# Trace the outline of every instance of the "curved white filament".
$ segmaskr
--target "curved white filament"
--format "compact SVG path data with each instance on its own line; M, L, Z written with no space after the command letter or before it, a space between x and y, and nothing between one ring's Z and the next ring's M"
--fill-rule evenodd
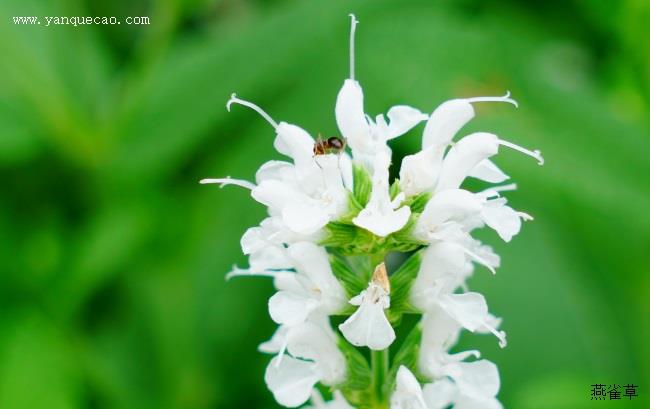
M259 107L259 106L248 101L242 100L238 98L234 92L228 101L226 105L227 110L230 112L231 106L234 103L242 105L254 110L264 118L268 122L275 128L279 127L278 126L277 122L272 119L272 117Z
M517 183L511 183L511 184L496 186L491 187L480 192L478 194L486 198L499 197L501 192L512 191L517 189Z
M469 103L478 102L504 102L509 103L518 108L518 102L510 97L510 91L507 91L505 95L500 97L494 97L490 96L484 97L475 97L466 99Z
M238 179L233 179L229 177L225 178L209 178L200 180L199 184L218 184L222 187L229 185L234 185L242 187L247 189L252 190L257 186L249 181Z
M532 157L537 160L540 166L544 164L544 159L541 154L539 150L532 151L507 141L499 139L498 144L508 147L512 149L520 152Z
M355 39L356 25L359 23L354 14L348 14L351 18L350 39L349 38L350 46L350 79L354 80L355 74L354 76L355 62L354 58L355 56Z

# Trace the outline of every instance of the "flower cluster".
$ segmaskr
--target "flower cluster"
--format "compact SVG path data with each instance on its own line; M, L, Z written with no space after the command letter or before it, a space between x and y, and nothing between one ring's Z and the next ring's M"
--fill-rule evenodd
M498 408L499 376L495 364L481 359L478 350L450 353L462 330L494 334L503 348L506 344L506 333L498 329L501 320L490 314L484 296L468 290L466 283L477 263L494 272L500 261L492 249L472 237L471 231L488 225L506 242L519 232L522 221L532 218L509 207L502 193L515 188L514 184L496 186L510 178L489 159L503 147L514 149L543 162L541 155L485 132L472 133L454 143L454 136L475 116L474 103L501 102L517 105L510 96L455 99L443 103L429 115L406 105L395 106L373 119L365 113L362 88L354 77L354 36L357 20L351 15L350 52L350 78L345 80L336 100L335 117L343 139L316 140L297 125L276 121L259 107L233 95L227 105L240 104L256 110L275 130L274 148L291 160L265 162L257 172L255 183L230 178L204 179L201 183L233 184L249 189L253 198L268 208L268 217L242 235L241 247L250 260L248 269L235 268L227 276L271 276L277 291L269 300L269 314L279 327L271 339L258 347L262 352L274 355L266 369L265 382L280 405L297 408L310 400L314 408L342 408L440 409L453 405L457 408ZM388 142L414 128L423 121L422 150L403 159L398 178L391 183L388 172L392 157ZM393 346L405 315L421 317L399 344ZM489 183L493 186L474 193L460 187L468 176ZM385 260L403 260L402 264L388 273ZM333 397L327 403L320 393Z

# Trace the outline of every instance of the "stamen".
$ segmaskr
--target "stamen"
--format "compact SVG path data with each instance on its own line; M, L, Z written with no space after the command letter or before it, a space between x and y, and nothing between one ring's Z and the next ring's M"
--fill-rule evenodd
M354 80L355 76L354 74L355 65L354 61L355 53L355 49L354 49L356 25L358 24L358 21L353 13L348 15L351 17L350 41L350 79Z
M233 179L229 177L224 178L212 178L204 179L200 180L199 184L219 184L221 188L227 185L234 185L242 187L247 189L252 190L257 186L249 181L238 179Z
M513 191L517 189L517 184L515 183L505 185L497 186L490 187L478 193L486 199L489 199L495 197L500 197L500 192Z
M504 102L509 103L515 106L516 107L518 107L518 103L514 99L510 98L511 93L508 90L507 92L504 96L498 97L486 96L488 97L479 97L469 98L465 100L471 103L476 102Z
M499 331L495 329L495 328L487 324L484 324L485 329L486 328L499 339L499 344L500 348L505 348L507 345L506 335L505 331Z
M504 140L498 140L499 144L510 148L518 151L532 157L537 160L540 166L544 164L544 159L541 154L539 150L532 151L512 143Z
M280 350L278 354L278 359L276 362L275 367L278 368L280 367L282 361L286 351L288 345L288 341L285 339Z
M230 112L231 106L234 102L235 103L242 105L254 110L259 114L275 128L279 127L278 126L277 122L272 119L270 115L269 115L257 105L247 101L238 98L234 92L226 105L227 110Z
M227 274L225 278L227 282L234 277L240 277L245 276L250 277L254 276L267 277L275 278L277 271L266 270L259 272L253 272L249 269L241 269L234 265L232 271Z
M526 221L530 221L534 220L533 216L530 215L526 213L522 212L517 212L517 213L522 220Z

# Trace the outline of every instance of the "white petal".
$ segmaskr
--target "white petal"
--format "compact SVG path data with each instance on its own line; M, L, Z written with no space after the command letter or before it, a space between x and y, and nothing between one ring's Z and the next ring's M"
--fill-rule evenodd
M425 314L422 321L422 344L428 349L433 349L445 351L455 345L459 337L461 326L445 312L437 308Z
M488 312L487 304L482 294L472 292L461 294L448 294L440 297L438 302L441 308L465 328L470 331L474 332L478 330L484 331L486 329L495 335L499 340L499 344L502 348L507 345L506 338L506 333L503 331L497 331L492 325L494 317Z
M277 180L264 180L252 191L252 195L255 200L267 206L271 212L280 212L286 205L293 203L301 203L309 199L306 196L289 185Z
M257 251L261 250L267 246L268 246L268 241L264 233L264 229L258 226L248 229L241 238L240 242L242 250L244 254L250 254Z
M440 280L449 277L453 277L463 270L466 262L466 258L464 250L460 245L450 242L437 242L428 247L424 252L419 272L413 284L411 292L411 300L415 306L423 310L428 310L437 300L431 296L431 289L436 286L440 286Z
M329 222L329 218L322 207L315 204L302 202L304 203L287 203L282 209L282 219L289 229L297 233L307 235L315 233L325 226Z
M367 230L381 237L384 237L392 233L401 229L407 223L411 213L410 208L405 206L395 210L396 204L391 201L389 193L388 178L388 167L390 163L390 157L388 153L383 152L376 155L374 162L373 188L370 199L366 206L353 220L354 224Z
M293 358L289 356L284 356L278 366L279 357L274 358L267 367L265 375L265 382L273 394L277 402L283 406L292 408L297 407L305 403L309 398L315 385L319 380L314 370L314 363Z
M322 309L329 314L333 314L338 312L345 306L346 298L345 291L333 273L329 261L329 256L324 248L310 242L301 242L291 245L288 249L288 253L293 260L298 272L308 277L313 284L313 291L319 294Z
M461 326L447 314L436 307L426 313L423 318L422 323L422 339L420 353L418 360L419 369L425 375L431 378L439 378L446 375L445 368L449 362L457 361L446 352L446 351L455 345L460 335Z
M282 290L298 294L305 293L305 290L301 282L298 278L298 274L292 271L283 271L277 272L274 276L274 285L277 290Z
M329 322L326 319L322 326L312 321L308 321L300 325L291 328L288 335L288 351L293 357L305 359L314 361L316 370L321 380L324 384L332 386L345 380L346 370L346 359L338 348L334 333L329 326Z
M431 384L428 384L423 387L423 391L424 399L427 404L428 409L445 409L454 401L457 393L457 386L447 378L444 378Z
M383 310L390 306L390 298L382 288L376 284L371 284L363 293L363 300L357 311L342 324L339 327L345 338L351 343L356 346L366 346L373 350L383 350L389 347L395 339L395 333Z
M505 204L505 199L496 199L486 202L481 213L482 217L486 224L496 231L498 234L504 241L508 242L521 230L521 219L520 214Z
M478 163L498 153L499 141L495 135L483 132L477 132L469 135L463 138L450 149L443 162L438 183L436 187L437 192L448 189L455 189L459 187L465 178L469 175L470 171L476 167Z
M347 142L353 150L358 150L363 151L368 149L371 142L370 137L370 128L365 116L363 105L363 93L361 87L357 81L350 79L346 79L337 97L335 111L337 124L342 135L346 138Z
M276 129L277 136L274 142L274 146L277 151L292 158L297 166L303 166L312 161L313 153L314 140L306 131L299 127L285 122L281 122Z
M431 115L425 127L423 136L422 147L424 149L430 146L444 146L448 145L459 130L474 117L475 113L474 109L471 104L467 100L459 99L446 101L436 108Z
M386 141L402 135L421 122L427 119L427 115L414 108L403 105L393 107L388 111L387 115L389 119L388 131L386 137Z
M281 352L286 345L286 340L288 329L288 327L283 325L278 328L273 335L269 340L259 345L258 350L263 353L274 354Z
M462 394L477 399L486 399L495 397L500 389L500 380L498 370L495 364L486 360L480 360L473 362L460 362L456 364L460 369L461 376L453 378Z
M400 189L408 196L412 196L427 191L432 191L434 188L438 179L445 149L444 147L431 146L415 154L407 156L403 158L400 170Z
M391 397L390 409L428 409L424 399L421 387L414 375L404 366L399 367L396 379L396 388Z
M286 181L290 180L294 177L295 171L294 165L288 162L275 160L265 162L256 173L256 181L259 185L262 181L269 180L273 180Z
M269 301L269 313L274 322L290 326L299 324L305 321L309 315L317 306L317 301L301 295L291 292L282 290L273 295Z
M434 236L438 228L444 223L450 221L454 221L458 223L463 223L467 219L479 214L482 208L482 201L483 199L468 191L460 189L453 189L451 190L445 190L436 194L431 198L420 216L416 225L416 233L424 239L428 239Z
M469 176L491 183L499 183L503 182L510 177L506 174L499 168L489 159L484 159L477 164L469 173Z
M339 162L344 186L347 190L352 191L353 189L353 170L352 159L348 153L340 153L339 156Z
M444 310L462 326L472 332L483 326L488 316L488 308L484 296L475 292L470 292L462 294L448 294L440 297L439 303Z
M249 264L252 272L261 272L269 270L286 270L292 268L293 265L286 255L286 250L280 246L274 246L268 245L268 246L250 254L249 257Z
M395 211L389 211L384 213L372 208L366 208L360 212L358 216L353 219L354 224L371 232L378 236L383 237L387 236L392 233L398 231L406 225L411 213L410 208L405 206Z

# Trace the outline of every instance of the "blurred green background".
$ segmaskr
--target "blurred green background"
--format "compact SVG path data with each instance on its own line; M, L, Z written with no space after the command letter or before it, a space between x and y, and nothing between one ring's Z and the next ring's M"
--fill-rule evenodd
M541 168L529 159L507 150L496 159L521 187L510 195L512 205L536 217L509 246L487 231L480 236L502 255L503 266L495 277L480 268L470 285L486 294L492 311L503 318L510 345L501 351L492 337L464 335L460 347L478 347L501 368L501 398L508 409L618 407L650 407L650 79L650 3L646 0L569 0L561 2L501 0L396 1L126 0L99 2L88 0L1 0L0 5L0 299L0 409L135 408L276 408L261 379L268 358L255 350L275 330L265 308L273 286L265 279L223 281L232 263L246 264L238 245L241 234L264 217L264 210L242 189L198 185L199 178L229 175L251 179L262 162L279 156L272 149L273 130L252 112L238 106L228 115L224 106L231 92L260 104L275 118L302 125L313 134L337 134L333 113L336 94L347 73L349 11L360 19L357 41L357 76L365 89L367 113L381 113L393 104L405 103L430 111L447 98L512 93L522 106L517 110L506 104L481 104L477 119L464 131L485 130L544 153L547 164ZM151 16L150 26L14 26L11 16ZM638 384L640 397L633 401L590 402L590 384ZM422 126L394 143L396 158L418 149Z

